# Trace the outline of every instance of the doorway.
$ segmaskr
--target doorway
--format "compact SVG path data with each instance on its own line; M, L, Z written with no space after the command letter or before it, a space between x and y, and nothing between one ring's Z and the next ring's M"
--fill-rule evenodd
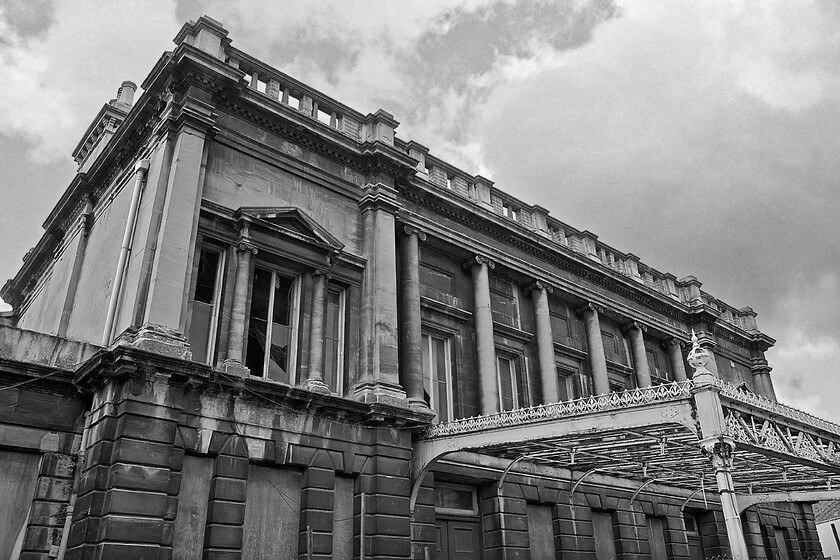
M480 536L480 527L478 520L454 519L441 519L436 519L437 533L436 544L437 560L477 560L481 559Z

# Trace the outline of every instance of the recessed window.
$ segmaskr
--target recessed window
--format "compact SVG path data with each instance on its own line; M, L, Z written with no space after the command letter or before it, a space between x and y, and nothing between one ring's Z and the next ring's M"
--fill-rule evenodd
M344 350L345 291L331 285L326 294L325 303L324 326L324 381L332 391L338 394L343 394Z
M423 382L426 402L436 413L436 421L445 422L453 419L453 400L451 388L452 372L451 347L449 338L432 334L423 333L422 341Z
M454 280L453 275L449 272L433 266L429 264L421 262L419 268L419 278L422 295L449 305L456 305L457 301L454 295L455 291Z
M567 401L590 396L592 394L591 379L577 370L570 368L564 364L556 364L556 368L558 377L558 387L559 397L561 401Z
M247 342L246 364L250 369L252 375L286 383L294 383L294 372L296 359L299 301L299 282L297 277L287 277L276 271L255 267L253 278Z
M519 328L519 314L517 302L518 298L518 291L516 286L511 282L506 280L491 276L490 281L490 290L491 308L493 320L508 326Z
M500 407L503 412L527 406L529 405L528 390L526 373L522 367L522 358L517 355L501 352L497 354L497 377L500 401Z
M215 356L220 309L223 287L223 273L225 266L225 254L218 248L207 246L201 249L198 260L198 266L195 274L196 280L192 306L192 311L189 334L189 341L194 361L206 363L212 363Z
M476 492L474 488L470 487L444 483L437 483L435 486L435 509L440 512L452 514L473 515L478 513Z

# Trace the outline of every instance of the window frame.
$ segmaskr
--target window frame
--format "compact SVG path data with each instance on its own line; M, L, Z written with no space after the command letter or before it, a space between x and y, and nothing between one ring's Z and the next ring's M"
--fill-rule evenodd
M191 282L189 297L189 327L187 331L187 338L190 338L195 318L195 304L209 305L204 302L196 302L195 296L199 275L199 269L202 253L206 251L216 253L218 257L214 281L213 298L211 305L210 321L208 328L204 359L201 363L212 365L215 361L219 343L219 329L222 310L228 257L228 251L222 246L208 239L201 239L197 246L195 262Z
M335 368L335 387L330 387L337 395L344 395L344 389L345 356L346 334L346 309L347 289L343 287L328 282L326 294L337 293L339 297L337 316L337 322L338 330L336 342L337 346ZM323 336L324 375L326 384L327 371L326 352L328 339L326 325L324 325ZM329 301L327 297L324 298L324 318L326 319Z
M498 348L496 350L496 374L497 388L499 396L499 409L504 412L510 410L514 410L530 406L530 397L528 389L528 373L525 365L526 361L521 354ZM512 408L508 409L504 409L502 386L502 377L500 365L500 360L507 360L511 365L511 384Z
M519 297L519 290L517 284L510 280L503 278L491 276L489 291L490 292L491 314L493 321L512 328L521 329L521 315ZM513 307L513 314L509 316L494 308L493 303L493 299L494 293L497 297L504 298L509 298ZM503 282L510 286L511 290L510 296L493 287L499 282ZM504 321L496 319L496 315L504 317L511 317L512 324L508 324Z
M424 391L429 395L429 407L436 412L435 421L440 422L448 422L455 419L454 402L454 377L453 372L454 366L452 336L447 333L423 328L421 335L421 347L422 375ZM428 352L430 357L432 349L431 345L433 339L443 340L444 344L445 370L445 389L448 418L442 419L440 418L434 383L440 383L437 379L432 378L432 368L427 369L427 364L422 358L428 342ZM431 393L425 390L427 381L430 383Z
M275 383L283 383L285 382L271 379L268 375L268 371L270 356L270 343L273 324L272 315L274 310L277 276L293 279L290 312L289 360L287 373L289 378L288 384L293 385L297 383L297 369L299 357L300 325L301 321L302 275L289 270L278 267L264 260L252 263L249 279L248 298L246 308L245 343L243 349L243 358L247 359L252 318L251 313L254 280L258 268L271 273L271 287L269 295L268 313L266 331L266 344L263 354L263 362L262 375L255 375L252 370L251 376Z

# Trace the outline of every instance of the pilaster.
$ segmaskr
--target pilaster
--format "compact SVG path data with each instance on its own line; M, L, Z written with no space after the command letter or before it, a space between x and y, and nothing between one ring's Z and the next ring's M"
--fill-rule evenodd
M396 189L381 182L366 184L364 194L359 204L362 215L363 235L362 248L367 264L362 286L362 299L360 312L359 377L353 392L354 398L363 402L382 402L404 407L408 405L405 392L399 382L396 257L395 214L400 206L396 198Z
M299 557L308 560L328 560L332 558L333 548L332 540L335 478L335 471L329 468L314 466L310 466L304 472L302 481L300 523Z
M509 560L525 558L530 558L527 509L525 500L522 496L510 495L518 487L511 485L505 485L500 493L497 483L484 486L479 493L483 533L483 553L482 557L488 560Z
M218 453L214 461L213 472L208 499L208 506L204 536L204 560L239 560L241 555L249 463L244 441L237 435L226 435L216 431L212 437L209 447L210 451Z

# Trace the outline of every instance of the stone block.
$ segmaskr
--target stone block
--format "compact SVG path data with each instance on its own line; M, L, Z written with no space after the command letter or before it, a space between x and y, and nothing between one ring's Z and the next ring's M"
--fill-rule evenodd
M120 462L157 467L170 467L180 471L182 465L175 465L173 459L177 458L177 454L174 447L165 444L124 439L121 439L114 443L113 458L113 462Z
M113 489L106 492L103 505L103 513L146 516L162 518L166 510L167 502L166 504L167 497L164 493L141 492Z
M310 467L304 472L302 484L304 488L316 488L333 490L335 486L335 473L333 470L314 467Z
M333 527L333 514L331 510L327 511L321 510L303 510L300 515L300 521L301 529L304 530L308 526L315 530L328 531L332 531Z
M98 536L96 540L116 542L161 544L161 534L164 521L157 519L117 516L109 516L102 519L98 529Z
M76 460L74 456L60 453L44 453L39 471L40 475L46 475L55 478L73 478L76 465Z
M208 523L205 530L205 547L209 548L230 549L239 550L242 546L243 531L241 526L224 525L215 523Z
M170 444L174 442L177 428L176 422L130 414L125 414L120 416L117 422L117 431L118 437L122 437L136 439L144 441L156 442Z
M243 525L245 517L245 502L234 502L218 500L213 500L208 503L207 520L215 523L231 525Z
M157 492L166 492L170 483L171 471L167 468L155 467L132 464L119 463L110 467L107 486L111 488L119 488Z
M405 537L407 542L411 532L410 521L407 517L402 517L383 515L369 515L366 521L366 532L370 535L377 535L393 537Z
M246 481L242 479L221 477L214 477L211 482L210 491L210 496L214 499L243 502L246 500Z

